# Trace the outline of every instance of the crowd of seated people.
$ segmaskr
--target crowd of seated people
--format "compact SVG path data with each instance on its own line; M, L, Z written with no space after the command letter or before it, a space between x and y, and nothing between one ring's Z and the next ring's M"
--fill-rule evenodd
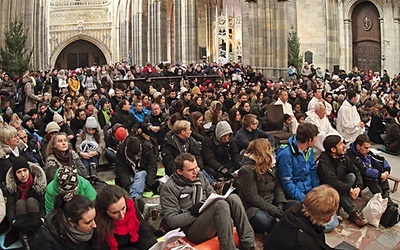
M70 70L62 69L28 71L19 77L3 72L0 79L1 114L0 119L0 191L7 201L0 225L0 233L6 233L4 245L9 246L19 238L26 249L53 249L57 244L70 249L117 249L121 247L148 249L156 240L140 214L139 204L145 191L160 196L161 205L166 221L171 229L181 227L192 242L200 243L218 234L221 249L232 249L233 239L228 221L233 220L239 235L240 249L254 249L254 232L272 233L280 218L289 220L294 216L303 216L326 232L333 230L343 218L339 214L327 212L326 218L313 219L313 213L318 210L308 198L316 195L312 190L328 183L335 191L325 190L335 201L332 212L340 205L349 215L349 220L361 228L367 224L360 209L354 206L353 201L358 198L362 189L367 187L374 193L381 193L396 207L388 192L389 163L368 151L371 143L383 144L387 150L395 153L400 150L399 76L389 77L385 70L383 76L355 68L348 72L342 70L336 74L320 74L307 64L299 72L292 66L288 69L289 82L283 76L274 82L248 66L239 63L211 63L164 65L128 65L122 62L111 65L95 65ZM268 105L282 105L283 115L282 130L292 134L287 143L281 143L279 139L268 133L267 109ZM236 194L231 194L228 199L216 203L202 213L198 209L209 195L220 190L220 183L237 183ZM115 163L116 186L96 185L97 167ZM158 168L163 168L170 178L163 186L157 180ZM163 85L156 81L161 76L174 78L172 83ZM326 178L336 168L347 169L333 178ZM141 79L142 85L135 84L136 78ZM306 209L300 209L298 204L305 204ZM383 164L364 164L371 161Z

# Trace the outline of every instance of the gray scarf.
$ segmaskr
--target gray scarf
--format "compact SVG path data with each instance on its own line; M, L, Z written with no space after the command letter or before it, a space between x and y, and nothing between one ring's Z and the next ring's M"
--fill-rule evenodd
M170 177L172 177L176 184L177 184L180 186L192 186L193 190L192 196L193 204L203 200L203 193L202 184L199 178L195 178L197 179L193 182L187 180L187 179L180 175L176 173L175 173Z
M91 240L93 234L93 230L89 233L82 232L78 230L69 223L65 217L64 217L67 228L66 233L67 237L74 243L77 244Z

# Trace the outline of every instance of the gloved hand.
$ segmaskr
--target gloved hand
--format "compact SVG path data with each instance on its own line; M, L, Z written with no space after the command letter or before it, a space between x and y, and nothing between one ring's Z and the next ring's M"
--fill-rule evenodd
M279 203L277 206L279 210L285 211L284 210L284 203Z
M228 168L222 166L218 169L219 171L223 176L224 177L228 178L231 177L232 177L232 176L229 170L228 169Z
M276 218L281 219L283 216L284 212L281 210L279 209L272 215Z
M199 212L200 207L205 203L203 202L198 202L196 203L191 207L190 212L192 216L197 217L198 217L200 213Z

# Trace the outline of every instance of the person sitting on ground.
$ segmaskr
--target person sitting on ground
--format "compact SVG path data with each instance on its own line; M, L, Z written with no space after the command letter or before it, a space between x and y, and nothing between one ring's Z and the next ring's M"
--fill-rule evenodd
M167 175L172 175L174 171L174 159L180 154L185 152L193 154L196 158L197 163L201 170L203 167L203 160L200 151L199 145L195 141L191 135L191 129L190 122L183 120L177 120L173 126L173 130L167 133L161 146L162 155L164 168Z
M63 166L72 166L77 169L79 175L85 177L86 177L90 174L83 164L78 154L70 148L69 141L65 133L59 132L52 137L47 147L47 155L48 155L44 169L46 174L46 178L48 183L53 179L57 170L58 169Z
M45 220L37 233L31 243L31 248L35 250L73 249L88 250L94 249L91 242L94 230L97 226L95 220L96 213L93 202L89 199L81 195L75 195L71 193L62 193L56 196L54 209L46 215Z
M320 186L313 188L306 196L303 202L295 205L288 210L269 234L264 245L264 249L284 250L291 249L333 249L326 244L324 230L324 223L330 220L337 210L339 206L339 195L337 191L327 185L320 185Z
M271 231L277 222L277 219L281 219L286 209L298 202L293 200L289 202L286 199L276 172L275 163L276 163L270 143L266 139L260 138L251 142L246 150L238 175L239 191L239 195L242 200L246 210L250 223L255 231L261 233Z
M56 171L54 179L48 184L46 188L45 199L45 205L46 213L53 209L56 196L61 193L65 193L68 192L74 194L79 194L84 196L91 200L94 200L96 196L96 192L88 180L83 177L78 175L77 169L70 165L62 166Z
M85 125L82 131L78 134L75 146L76 152L81 158L82 163L89 171L90 175L96 175L96 169L99 164L100 158L104 156L106 144L104 138L104 134L100 128L98 123L94 117L88 117ZM93 162L96 168L90 167Z
M200 214L199 209L207 198L214 192L213 188L208 182L203 174L199 170L195 157L189 153L181 153L174 161L175 170L171 177L162 187L160 197L160 201L165 220L168 226L172 229L181 228L186 235L187 239L195 244L199 244L218 235L219 245L221 250L229 250L236 249L233 238L233 229L232 220L237 229L239 236L240 250L249 249L255 249L254 244L254 233L249 222L243 205L239 197L235 194L231 194L224 200L217 200L202 212Z
M121 187L114 185L109 185L103 187L98 193L95 201L96 213L96 218L97 228L95 232L94 244L100 249L129 249L146 250L148 249L157 242L155 237L146 221L143 218L136 203L128 197L126 196L124 191Z
M385 146L387 151L394 153L400 151L400 112L398 112L396 117L393 120L391 124L387 126L387 131L385 139Z
M373 153L369 150L371 143L367 135L361 133L356 139L353 143L350 144L350 148L347 150L347 154L352 160L354 164L360 171L363 178L363 183L373 194L377 193L381 193L383 198L388 198L388 204L398 207L398 204L393 202L393 201L390 197L390 189L388 181L388 176L390 175L391 167L384 157L377 155Z
M29 162L23 157L15 157L12 162L13 167L9 169L6 176L7 200L6 206L7 210L6 214L9 222L12 227L11 231L6 236L4 245L8 247L20 238L24 248L29 247L29 240L42 224L42 220L45 215L45 207L44 196L47 183L45 173L39 165Z
M141 136L131 135L120 145L117 152L116 169L116 181L129 193L132 198L141 197L145 188L154 192L157 190L156 173L157 175L157 156L156 152L158 152L157 146L152 143Z
M323 143L325 150L318 159L317 171L321 184L328 184L338 191L340 198L340 205L349 216L349 220L360 227L367 225L368 221L363 216L362 212L356 208L356 207L351 201L357 199L363 187L362 177L359 171L350 158L346 154L345 149L345 145L342 138L337 135L328 135Z
M242 128L240 128L237 132L235 136L239 152L241 152L247 148L250 142L258 138L266 138L271 144L274 148L275 142L275 140L273 136L262 130L258 128L259 121L258 120L256 115L250 114L246 114L242 119Z
M232 174L239 168L241 159L234 137L232 137L233 132L228 122L226 121L219 121L218 124L207 132L203 139L201 152L204 162L204 167L207 172L215 179L224 178L233 178Z

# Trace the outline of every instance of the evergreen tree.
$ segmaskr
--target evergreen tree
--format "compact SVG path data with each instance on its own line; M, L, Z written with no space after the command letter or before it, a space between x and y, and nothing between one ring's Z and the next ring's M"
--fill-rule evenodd
M296 32L290 32L288 38L288 66L292 65L293 64L296 68L299 71L301 68L303 60L303 58L300 52L300 44L299 39Z
M30 68L30 62L32 54L32 51L28 51L25 46L27 39L27 31L24 30L24 24L20 21L12 21L9 27L7 27L4 33L5 37L5 48L1 47L0 50L0 66L3 71L7 72L12 75L16 75L21 76L24 72Z

